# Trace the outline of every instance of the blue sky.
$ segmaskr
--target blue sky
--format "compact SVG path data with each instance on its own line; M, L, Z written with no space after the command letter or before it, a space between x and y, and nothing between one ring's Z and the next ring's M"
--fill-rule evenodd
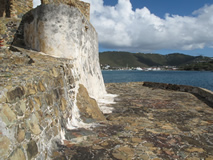
M213 1L211 0L130 0L131 3L134 11L137 8L143 8L144 6L148 8L150 11L150 12L155 14L156 15L161 17L163 19L166 13L175 14L182 16L187 16L192 14L192 12L204 6L205 5L209 5L213 4ZM119 2L116 0L104 0L104 5L116 6L115 5Z
M213 57L213 1L211 0L82 0L91 4L91 22L98 32L99 38L99 50L102 51L128 51L132 52L155 53L167 54L177 52L196 56L199 55Z

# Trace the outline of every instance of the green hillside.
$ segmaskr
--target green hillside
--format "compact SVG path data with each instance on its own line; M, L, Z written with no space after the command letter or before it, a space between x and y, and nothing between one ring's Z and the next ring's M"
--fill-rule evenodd
M181 66L181 69L185 70L189 70L202 71L202 70L209 71L213 71L213 61L208 61L210 62L203 62L193 63L187 64L183 66Z
M126 67L128 65L130 67L148 67L146 66L148 65L144 64L138 60L138 58L131 53L127 52L104 52L99 54L100 56L100 63L103 64L107 64L113 67Z
M189 64L196 63L202 61L206 61L204 62L210 61L210 58L208 57L196 56L192 56L179 53L174 53L166 55L156 54L146 53L148 54L143 53L139 53L121 52L117 52L113 51L115 52L104 52L100 53L100 63L103 65L109 64L111 67L127 67L125 66L132 67L142 67L161 66L183 66L187 64Z

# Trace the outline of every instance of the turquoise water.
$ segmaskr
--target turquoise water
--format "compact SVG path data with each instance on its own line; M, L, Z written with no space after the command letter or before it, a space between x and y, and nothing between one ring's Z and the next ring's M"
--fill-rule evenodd
M188 85L205 88L210 90L213 91L213 72L203 71L146 71L148 72L140 71L102 71L105 84L106 83L111 83L130 82L148 81L153 82L168 83L175 84Z

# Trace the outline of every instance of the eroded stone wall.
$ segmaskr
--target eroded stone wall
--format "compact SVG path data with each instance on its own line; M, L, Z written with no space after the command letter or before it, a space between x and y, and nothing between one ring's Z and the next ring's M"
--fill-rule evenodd
M0 145L0 159L51 159L54 154L52 151L61 143L68 140L70 129L81 127L89 127L98 121L104 121L105 119L97 104L96 100L106 93L99 64L97 34L94 28L82 13L75 7L64 4L49 4L42 5L24 15L21 23L20 19L12 18L1 18L0 20L5 24L1 30L0 42L2 43L2 36L5 40L9 47L16 31L16 37L12 44L17 44L16 48L12 45L9 50L6 48L0 50ZM37 51L32 51L17 47L18 46L26 47Z
M0 49L9 47L12 43L14 39L15 34L17 34L19 25L20 25L21 19L24 14L29 11L33 8L33 0L0 0Z
M195 95L200 97L211 103L213 103L213 92L209 90L203 88L191 86L183 85L171 84L165 83L149 82L144 82L143 85L144 86L148 87L164 89L169 90L179 91L184 92L188 92Z
M85 87L78 82L78 74L73 72L74 68L73 61L68 59L56 58L20 48L13 48L12 51L1 52L0 57L0 110L0 159L22 159L22 160L35 158L40 159L45 159L50 158L54 154L52 152L58 144L63 144L65 134L69 129L72 120L75 115L73 113L73 107L77 105L81 113L81 117L84 123L100 121L106 120L98 107L96 102L94 99L90 98Z
M9 47L12 43L14 39L15 35L16 34L18 33L18 29L21 21L21 19L13 18L0 18L0 41L1 39L0 46L1 44L0 49L2 48L6 48Z
M85 2L83 2L79 0L41 0L42 5L43 4L56 3L62 3L73 6L77 7L88 20L90 20L90 4Z
M68 94L67 90L74 86L74 80L71 72L68 68L72 68L72 64L68 61L64 60L58 60L40 55L32 55L17 51L13 52L8 51L7 53L1 54L0 60L1 65L0 96L0 111L1 109L0 118L0 144L8 143L0 148L1 154L0 159L14 158L21 159L30 159L34 157L42 159L46 159L46 156L50 156L53 141L60 141L61 137L62 128L65 128L68 118L72 116L71 113L72 101L69 102Z
M0 17L20 17L27 12L33 8L33 0L0 0Z
M26 46L32 49L51 55L51 56L67 58L73 60L76 71L80 76L79 81L85 86L89 93L89 95L97 100L101 97L106 93L105 87L101 71L99 62L98 41L97 33L93 26L89 22L76 7L70 6L63 4L55 5L57 4L50 4L46 5L42 5L29 12L25 19L23 20L24 32L24 39Z

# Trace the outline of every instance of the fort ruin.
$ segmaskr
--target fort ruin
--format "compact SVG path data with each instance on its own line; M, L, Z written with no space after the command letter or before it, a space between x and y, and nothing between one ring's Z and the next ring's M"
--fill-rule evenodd
M24 14L29 11L33 8L33 0L0 0L0 17L13 18L21 18L23 14ZM41 0L41 4L45 4L54 3L58 4L59 3L63 3L65 4L74 6L80 10L85 17L89 20L90 18L90 4L88 3L83 2L79 0Z

